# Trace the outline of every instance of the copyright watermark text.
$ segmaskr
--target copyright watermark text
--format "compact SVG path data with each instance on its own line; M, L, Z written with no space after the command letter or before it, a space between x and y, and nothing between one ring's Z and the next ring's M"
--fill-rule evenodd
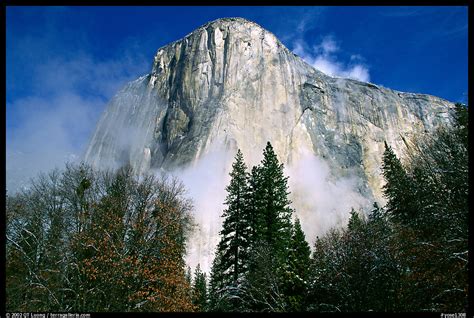
M90 318L90 314L80 313L6 313L6 318Z
M466 313L441 313L441 318L466 318Z

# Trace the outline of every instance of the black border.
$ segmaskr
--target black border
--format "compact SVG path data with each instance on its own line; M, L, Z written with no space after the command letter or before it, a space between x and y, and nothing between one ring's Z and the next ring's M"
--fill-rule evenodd
M295 6L338 6L342 5L353 6L434 6L468 6L468 22L472 15L472 8L468 0L453 0L449 1L429 0L385 0L381 3L373 0L360 0L355 3L348 0L319 0L315 1L301 0L277 0L231 1L201 0L197 3L191 0L182 0L178 3L159 3L158 1L140 0L131 1L122 0L114 1L113 5L128 6L222 6L280 6L284 5ZM286 317L352 317L356 316L371 317L441 317L441 312L378 313L374 312L352 313L244 313L132 313L117 312L96 313L89 313L91 318L100 317L186 317L196 316L217 317L252 317L256 316L263 317ZM80 6L110 6L111 2L104 0L73 0L63 1L45 0L41 1L29 0L6 0L2 2L1 14L3 18L3 43L6 51L6 11L8 6L46 6L57 5ZM0 318L6 317L5 272L6 215L4 211L1 219L0 252L1 256L0 269ZM468 270L469 278L469 289L468 310L465 317L473 318L474 311L472 291L473 271L471 266L473 261L473 216L471 212L471 200L469 200L469 266ZM1 112L5 126L2 131L4 135L4 143L2 159L6 170L6 117L5 109ZM468 61L468 79L470 79L472 64ZM6 178L2 185L2 191L6 195ZM6 58L2 68L6 80ZM469 45L468 54L472 51L471 46L472 42L468 36ZM473 34L472 27L468 24L468 34ZM473 114L469 111L469 121L471 126ZM472 180L472 170L470 167L469 172L470 184ZM471 151L472 137L469 133L469 143ZM4 96L6 96L6 84L3 88ZM471 93L471 87L468 82L469 93Z

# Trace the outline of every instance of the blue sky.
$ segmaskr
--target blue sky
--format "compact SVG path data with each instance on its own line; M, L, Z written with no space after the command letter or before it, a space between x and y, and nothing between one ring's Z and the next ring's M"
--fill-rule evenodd
M444 7L7 7L6 36L6 78L7 186L14 187L15 181L33 176L39 171L47 171L56 166L60 167L65 161L80 158L100 115L109 99L127 82L149 72L154 54L158 48L182 37L208 21L223 17L243 17L256 22L276 35L286 46L311 64L332 75L360 79L398 90L431 94L456 102L467 102L467 7Z

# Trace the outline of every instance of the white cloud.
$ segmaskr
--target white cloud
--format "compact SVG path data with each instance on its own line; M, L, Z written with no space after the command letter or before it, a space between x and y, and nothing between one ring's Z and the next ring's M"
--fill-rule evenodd
M309 64L315 68L330 76L355 79L361 81L366 82L370 81L369 71L366 65L362 63L363 59L360 55L356 54L351 55L351 62L347 64L338 60L336 53L340 51L340 47L336 41L332 36L325 36L320 43L310 48L301 38L293 42L293 52L299 56Z
M324 23L325 17L324 13L329 9L327 8L319 6L291 7L273 7L269 6L261 9L263 14L259 14L255 19L264 22L262 25L267 25L272 31L283 43L288 44L295 38L295 34L302 34L307 31L317 28ZM266 20L265 17L272 17L281 15L282 13L285 15L285 19L272 19ZM248 14L254 14L256 10L251 10Z
M17 108L17 120L21 120L21 126L11 131L7 131L6 156L7 191L14 192L27 185L30 178L35 177L40 171L47 172L54 168L61 168L66 161L74 161L79 158L81 146L83 145L82 139L89 135L95 124L98 112L102 108L103 100L96 98L85 98L70 92L64 92L59 95L49 99L33 96L20 99L14 102L9 108Z
M364 58L359 54L353 54L350 56L350 60L353 61L364 61Z
M320 52L324 55L328 55L332 53L336 52L340 49L338 45L332 36L325 36L320 44L319 44L315 46L314 47L315 50Z
M66 58L62 55L52 55L48 60L40 61L33 56L28 64L30 80L25 86L28 90L19 97L15 95L7 104L7 121L6 156L7 190L13 193L28 183L30 178L34 177L40 172L47 172L57 167L62 168L65 162L81 159L94 128L107 102L116 91L127 82L148 71L148 61L139 53L122 51L123 57L99 60L83 52L75 52ZM30 43L30 47L41 47L45 39L38 38L35 43ZM26 58L20 54L30 56L28 51L22 52L16 51L15 56ZM14 81L21 79L11 72L9 79ZM25 50L29 47L24 45Z

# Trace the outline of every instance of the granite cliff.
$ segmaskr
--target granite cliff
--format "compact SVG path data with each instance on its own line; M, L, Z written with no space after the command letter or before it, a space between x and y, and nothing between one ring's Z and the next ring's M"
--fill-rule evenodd
M399 155L403 155L403 138L433 130L438 124L448 121L448 110L454 105L443 99L428 95L399 92L372 84L349 79L333 78L313 68L285 47L273 34L254 23L240 18L226 18L207 23L181 39L157 50L150 73L126 85L110 102L99 122L84 159L96 167L115 167L128 162L138 170L162 169L168 171L191 168L207 155L215 151L227 152L231 161L237 149L241 149L249 166L258 163L266 142L271 141L280 160L290 169L309 157L324 163L327 181L337 185L338 179L351 178L351 192L367 201L383 201L380 190L383 183L380 166L386 140ZM311 215L311 206L298 199L298 193L294 193L297 212L303 215ZM205 253L209 254L218 231L218 226L214 226L202 241L209 242ZM210 219L198 218L198 223L217 222L220 211L214 211ZM307 235L311 224L306 224Z

